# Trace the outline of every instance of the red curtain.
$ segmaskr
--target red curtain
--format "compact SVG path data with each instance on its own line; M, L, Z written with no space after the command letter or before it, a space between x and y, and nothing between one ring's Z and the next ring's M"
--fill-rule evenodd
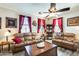
M44 27L44 31L46 31L46 23L44 19L42 19L38 18L38 28L37 33L41 32L40 31L40 26L43 26ZM42 21L42 25L41 23Z
M63 25L62 21L62 17L58 18L58 22L59 28L61 29L61 33L63 31L63 27L62 23Z
M45 20L42 20L44 29L45 32L46 30L46 24Z
M24 21L24 18L27 17L28 19L29 24L30 32L32 32L31 21L31 17L22 15L20 15L19 18L19 33L21 33L21 29Z
M41 23L41 19L38 18L38 27L37 32L38 34L40 29Z
M24 21L24 17L26 16L20 15L19 18L19 33L21 33L21 29Z
M58 21L59 29L60 27L62 33L63 29L62 17L61 17L57 19ZM53 28L52 30L54 33L54 28L56 24L56 19L53 19L53 23L52 28Z
M54 32L54 28L56 24L56 19L53 19L52 30L52 32Z
M28 20L29 24L30 32L32 32L32 29L31 24L32 26L31 22L31 18L32 17L28 16Z

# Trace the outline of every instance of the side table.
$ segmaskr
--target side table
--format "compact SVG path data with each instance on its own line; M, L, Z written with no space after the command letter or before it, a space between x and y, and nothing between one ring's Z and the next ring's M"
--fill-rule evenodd
M2 49L2 44L0 42L0 54Z
M11 49L11 44L14 44L11 42L10 42L5 41L1 42L1 50L3 53L5 48L4 47L6 44L6 48L8 51L8 53Z

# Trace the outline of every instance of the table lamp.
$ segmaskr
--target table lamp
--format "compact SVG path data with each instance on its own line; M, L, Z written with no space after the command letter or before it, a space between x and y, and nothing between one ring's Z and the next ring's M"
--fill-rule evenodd
M9 31L5 32L6 41L8 42L8 37L11 36L11 30L7 30Z

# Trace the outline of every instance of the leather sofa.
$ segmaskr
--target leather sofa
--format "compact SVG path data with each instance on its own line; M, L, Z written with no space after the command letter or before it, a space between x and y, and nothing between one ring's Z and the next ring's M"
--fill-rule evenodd
M62 33L61 36L55 36L52 41L53 43L61 47L69 49L75 51L77 50L76 41L77 40L75 36L75 34L71 33Z
M14 44L12 48L12 53L15 54L16 53L24 50L24 46L29 45L36 43L36 41L35 40L31 40L33 41L23 42L19 44Z
M13 46L11 48L13 54L24 50L24 46L35 43L35 42L32 38L32 34L30 33L17 33L13 35L15 36L13 37L17 36L15 37L20 37L22 40L22 42L18 44L17 44L14 42ZM24 38L25 37L26 37L30 39L29 41L25 41Z
M14 43L12 48L12 52L13 54L24 50L24 46L31 44L33 44L38 43L36 39L41 38L39 37L43 34L39 33L40 34L29 33L23 33L25 34L21 33L18 33L13 35L19 37L23 40L23 42L19 43L21 44L16 44ZM26 37L32 40L29 41L24 41L24 38L25 37Z

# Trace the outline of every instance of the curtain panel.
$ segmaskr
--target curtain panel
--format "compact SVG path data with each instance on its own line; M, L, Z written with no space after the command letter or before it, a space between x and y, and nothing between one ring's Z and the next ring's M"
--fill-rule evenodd
M56 24L56 19L53 19L52 28L52 32L54 32L54 28Z
M45 20L42 20L44 29L44 33L46 30L46 24Z
M32 26L31 21L31 17L29 16L19 15L19 33L21 33L21 31L24 21L25 17L29 18L28 19L29 27L31 33L32 31L32 29L31 24Z
M37 32L38 34L40 29L41 23L41 19L38 18L38 27Z
M46 30L46 23L44 19L42 19L38 18L38 26L37 33L41 32L40 31L40 27L43 26L45 32Z
M54 29L56 24L56 20L58 20L58 25L61 30L62 33L63 31L63 26L62 17L55 19L53 19L52 28L52 32L54 32Z
M32 17L28 16L28 20L29 24L30 32L32 32L32 22L31 24L32 20L31 22L31 18Z
M62 17L61 17L59 18L58 19L58 23L59 27L61 30L62 33L63 31L63 26Z
M20 15L19 16L19 33L21 33L21 29L24 22L24 17L26 16Z

